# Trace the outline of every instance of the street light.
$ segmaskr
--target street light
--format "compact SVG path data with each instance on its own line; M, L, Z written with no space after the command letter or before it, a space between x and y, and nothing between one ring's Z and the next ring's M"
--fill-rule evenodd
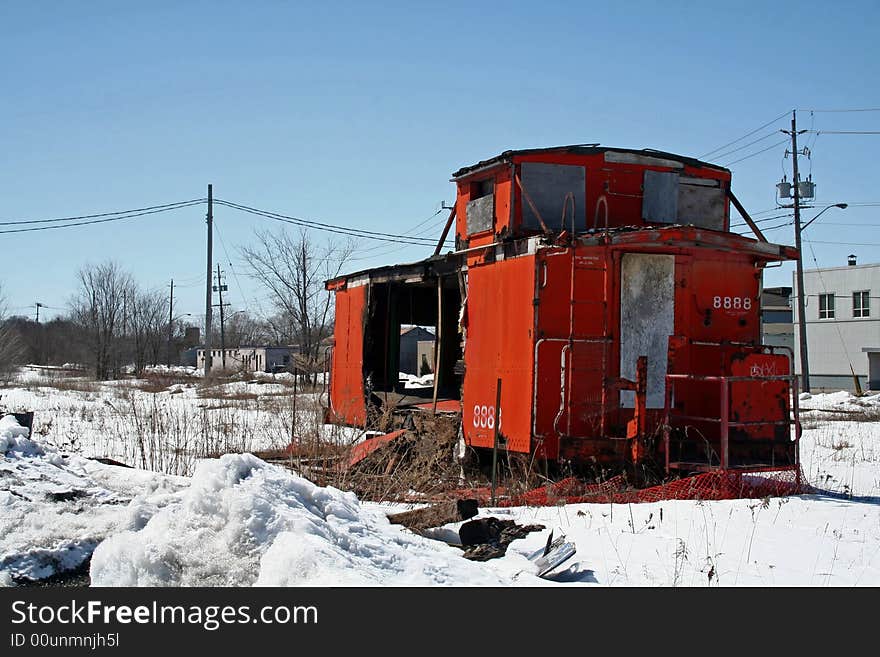
M805 224L801 226L801 231L805 230L805 229L827 210L833 207L836 207L840 209L846 209L849 205L846 203L838 203L829 205L824 208L816 215L809 221Z
M801 234L805 228L815 221L819 216L832 207L845 209L849 206L845 203L840 203L828 205L804 225L800 225L796 196L795 210L796 208L795 236L796 246L798 250L798 257L796 263L796 271L798 294L797 298L798 310L799 340L799 348L801 359L802 391L810 392L808 351L807 346L805 310L805 301L801 238Z

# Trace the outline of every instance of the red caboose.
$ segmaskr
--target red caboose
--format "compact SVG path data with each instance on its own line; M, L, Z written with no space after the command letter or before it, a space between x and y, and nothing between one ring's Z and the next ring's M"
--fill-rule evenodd
M790 355L762 345L759 303L763 268L769 263L798 257L793 248L768 243L731 192L728 169L670 153L581 145L508 152L453 173L458 197L449 222L455 219L455 250L416 263L378 268L340 277L326 283L336 296L336 317L330 386L330 413L337 421L364 426L383 413L452 408L461 413L463 439L474 448L499 447L541 459L605 466L651 464L684 471L739 467L784 467L797 465L797 442L791 438L790 398L797 381L789 372ZM406 388L398 378L401 325L434 326L434 386L421 389ZM729 232L731 201L755 233L757 240Z

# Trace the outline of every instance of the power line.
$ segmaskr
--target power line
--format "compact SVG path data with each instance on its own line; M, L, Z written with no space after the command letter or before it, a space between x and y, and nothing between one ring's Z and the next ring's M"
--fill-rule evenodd
M260 209L240 204L218 199L217 202L237 210L248 212L255 215L278 220L313 229L339 233L355 237L361 237L371 239L384 239L384 241L400 241L404 239L404 243L412 243L412 239L421 242L434 243L426 238L410 237L403 235L354 228L299 218L267 210Z
M854 223L840 222L824 221L819 225L835 225L839 226L872 227L880 227L880 224L876 223Z
M763 223L781 218L786 217L792 216L792 213L785 213L774 216L762 218L763 219L754 220L754 223ZM740 222L742 223L731 224L730 228L741 226L745 226L749 225L745 222Z
M820 244L840 245L857 246L880 246L880 243L856 242L849 242L827 241L811 240L813 243Z
M708 156L718 152L742 140L751 136L775 123L785 117L790 113L787 111L763 125L737 139L734 140L720 147L701 155L698 159L702 159Z
M362 249L357 249L358 256L350 259L353 260L362 260L370 258L381 257L407 248L409 244L401 247L382 245L377 245ZM429 217L402 233L405 236L409 236L414 232L432 220L444 210L443 206ZM430 231L436 230L441 225L445 224L446 220L445 218L438 223L431 226ZM378 250L382 250L378 253L372 253ZM364 255L371 253L373 255Z
M713 159L721 160L734 153L745 149L751 146L767 139L774 136L778 135L777 131L766 135L737 148L726 152L722 154L713 157Z
M763 153L784 144L789 141L787 138L775 143L768 147L755 152L751 154L738 159L728 163L724 164L725 167L729 167L732 165Z
M232 271L243 302L248 314L251 316L252 312L247 295L245 294L239 278L233 264L231 257L230 257L224 241L220 232L219 226L215 216L214 221L214 226L217 230L218 237L224 252L227 258L229 266Z
M880 108L855 108L853 109L799 109L796 111L806 111L820 113L837 113L860 112L880 112Z
M162 209L164 208L173 209L178 206L186 207L191 204L197 204L205 201L205 199L192 199L190 200L125 210L86 215L50 219L34 220L17 220L0 222L0 225L14 225L25 224L48 223L74 221L119 215Z
M819 131L816 131L816 134L835 134L860 135L880 135L880 131L840 131L823 130Z
M307 228L345 235L352 237L407 244L434 246L434 241L429 239L382 232L359 229L303 219L275 212L260 209L224 200L215 199L216 202L230 208L255 215Z
M194 201L187 204L170 207L144 212L129 214L102 219L96 219L67 224L2 230L0 234L27 232L66 228L103 223L111 222L140 217L177 210L201 204L203 201Z

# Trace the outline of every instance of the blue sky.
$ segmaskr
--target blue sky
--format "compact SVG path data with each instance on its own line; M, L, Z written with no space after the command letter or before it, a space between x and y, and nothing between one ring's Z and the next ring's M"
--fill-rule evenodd
M0 81L0 221L53 218L132 208L202 197L210 181L218 197L305 218L397 234L409 230L455 197L450 172L508 149L591 142L701 156L795 108L813 150L800 166L818 184L816 204L880 202L875 154L880 135L832 135L831 130L880 130L880 112L811 114L808 109L880 108L877 40L880 6L877 2L725 2L516 3L155 2L135 4L94 0L80 3L5 2L0 5ZM162 289L173 276L178 283L176 313L204 313L204 209L197 207L144 218L77 228L1 235L0 279L13 313L32 312L36 300L49 306L40 318L63 312L81 266L114 257L146 287ZM880 206L853 206L844 211L832 209L807 230L806 264L843 265L852 252L863 262L880 262ZM253 229L277 227L275 223L218 207L215 254L227 270L232 262L228 299L235 309L256 309L264 293L248 280L235 248L252 240ZM791 164L779 146L732 165L734 191L755 214L775 207L774 186ZM788 116L718 154L767 136L760 142L714 161L725 164L779 142L769 135L789 122ZM429 249L382 247L355 268L422 258ZM765 285L791 284L791 265L767 271ZM767 233L773 241L794 242L790 225ZM438 236L443 216L437 215L424 234Z

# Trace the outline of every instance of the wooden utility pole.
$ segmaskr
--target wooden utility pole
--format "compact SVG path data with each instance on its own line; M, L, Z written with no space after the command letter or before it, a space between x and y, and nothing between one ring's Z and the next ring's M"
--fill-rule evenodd
M498 378L496 382L496 389L493 430L492 472L491 475L491 503L494 507L496 501L497 460L498 453L499 439L500 410L502 383L502 379Z
M442 306L442 277L438 274L437 283L437 323L434 343L435 347L432 405L432 412L436 416L439 385L440 366L442 337L442 325L443 321Z
M206 291L205 326L204 353L204 373L206 377L209 374L212 363L211 348L212 350L212 281L213 277L212 268L212 238L213 216L213 194L212 185L208 184L207 232L207 268Z
M792 141L793 171L793 200L795 235L795 244L798 254L796 265L797 295L797 301L799 332L799 346L801 365L801 391L810 392L808 352L806 330L804 277L803 272L800 212L800 201L797 136L798 132L796 128L796 110L792 110L792 115L790 136Z
M222 293L225 287L222 282L221 273L221 267L218 261L217 270L217 284L216 289L219 294L220 329L222 369L225 371L226 367L225 340L224 311L224 307Z
M169 318L168 339L167 362L167 366L171 366L172 343L173 337L173 297L174 283L172 278L170 282Z

